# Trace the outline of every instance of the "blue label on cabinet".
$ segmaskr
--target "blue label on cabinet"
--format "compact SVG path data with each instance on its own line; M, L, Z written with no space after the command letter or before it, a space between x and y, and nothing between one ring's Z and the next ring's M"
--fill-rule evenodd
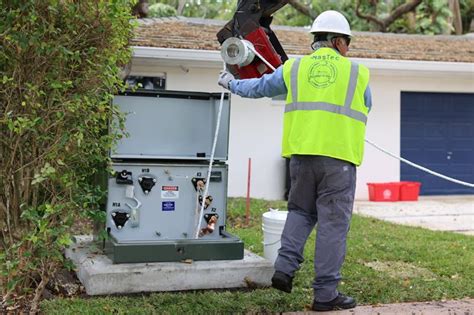
M175 201L163 201L162 204L162 211L175 211Z

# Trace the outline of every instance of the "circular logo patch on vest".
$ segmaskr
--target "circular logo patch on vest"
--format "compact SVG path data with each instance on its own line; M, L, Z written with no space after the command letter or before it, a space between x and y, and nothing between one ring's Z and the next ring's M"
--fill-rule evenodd
M335 65L329 61L325 60L325 61L318 62L312 65L309 72L308 81L310 84L316 88L325 88L331 85L336 81L337 73L337 69Z

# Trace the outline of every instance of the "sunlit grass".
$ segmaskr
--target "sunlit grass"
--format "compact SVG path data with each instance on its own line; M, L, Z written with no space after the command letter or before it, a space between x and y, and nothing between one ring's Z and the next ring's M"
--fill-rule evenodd
M343 280L339 288L343 292L356 298L360 304L370 304L436 300L474 297L474 237L445 232L437 232L424 229L397 225L370 218L354 215L348 239L348 250L343 270ZM47 314L177 314L275 312L304 311L312 302L312 293L314 242L315 232L308 241L305 251L305 260L294 281L294 289L292 294L285 294L270 288L251 290L221 290L169 293L156 293L144 295L106 297L59 299L42 302L42 309ZM231 198L228 205L228 231L237 235L245 242L245 247L258 254L263 254L261 223L261 215L271 207L285 210L286 203L261 200L252 200L250 222L249 226L245 226L245 200Z

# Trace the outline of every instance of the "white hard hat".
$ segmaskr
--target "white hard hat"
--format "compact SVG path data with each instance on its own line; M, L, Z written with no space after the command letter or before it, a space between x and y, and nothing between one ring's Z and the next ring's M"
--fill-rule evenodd
M310 33L336 33L351 36L350 26L346 18L339 12L331 10L322 12L319 16L317 16L313 23L311 28Z

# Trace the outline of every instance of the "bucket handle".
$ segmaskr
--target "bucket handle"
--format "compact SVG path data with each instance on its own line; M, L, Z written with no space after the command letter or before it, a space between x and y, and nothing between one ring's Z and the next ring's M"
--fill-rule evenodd
M271 243L266 243L262 242L263 246L269 246L274 245L281 241L281 239L277 240ZM279 209L269 208L268 210L272 213L280 212L279 211Z
M271 243L266 243L262 242L263 246L269 246L274 245L281 241L281 239L278 240Z

